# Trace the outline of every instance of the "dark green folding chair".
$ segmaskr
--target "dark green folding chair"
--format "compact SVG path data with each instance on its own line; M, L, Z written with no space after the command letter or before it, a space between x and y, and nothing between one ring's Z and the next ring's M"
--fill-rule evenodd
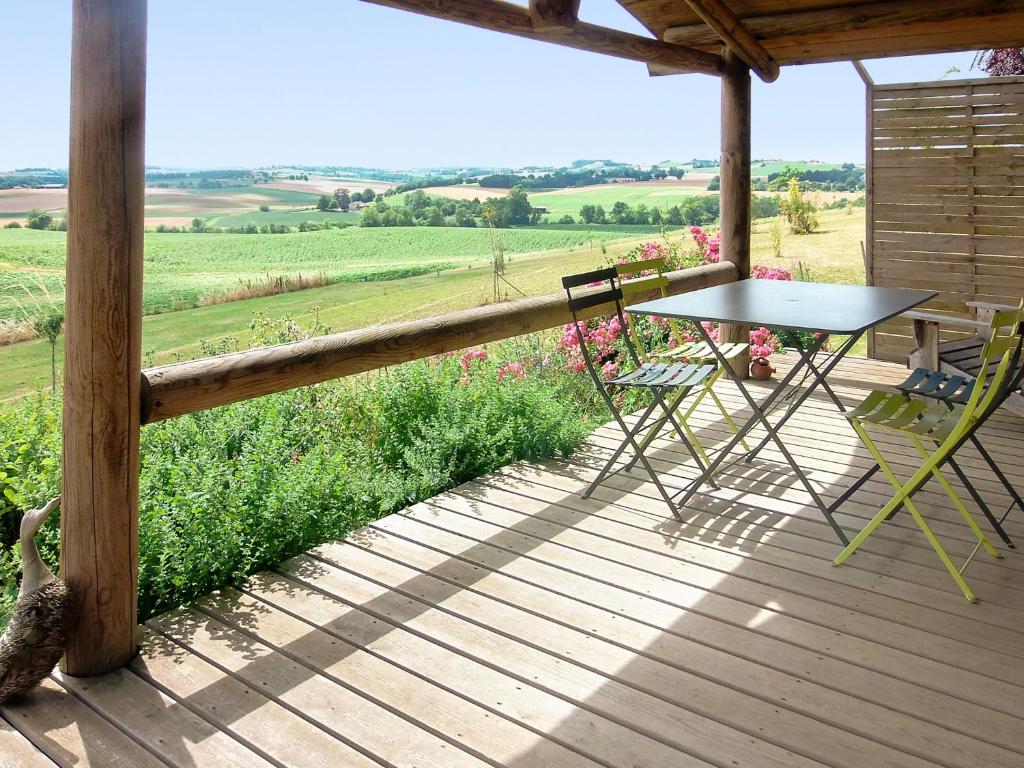
M715 366L714 373L705 380L685 411L679 415L678 420L685 430L687 437L706 464L710 464L710 457L696 434L688 424L688 420L704 398L709 396L717 407L727 425L733 433L739 432L737 424L713 389L714 385L725 372L711 347L703 340L687 340L676 321L669 319L669 333L677 345L673 348L656 349L648 354L642 344L635 344L639 358L645 362L652 360L694 363L702 365L710 364ZM615 265L625 303L628 307L634 297L647 294L654 290L660 290L662 296L667 296L668 278L664 275L665 260L661 257ZM731 361L749 348L749 344L724 342L718 346L725 359ZM626 317L629 329L634 338L639 338L633 316L627 313ZM745 440L741 440L744 449L750 450Z
M628 333L622 335L629 361L618 361L621 371L611 379L603 379L587 343L579 313L594 307L608 305L617 317L624 331L628 326L623 310L623 295L615 268L610 268L562 277L562 284L566 292L577 338L586 367L605 402L625 436L621 443L582 495L585 499L605 480L621 471L630 471L637 461L644 466L657 490L677 519L683 519L678 509L643 452L666 425L670 425L702 471L706 466L676 418L676 412L688 393L696 387L700 387L715 371L716 366L678 363L658 363L642 361ZM641 389L650 393L651 401L633 425L629 426L614 401L613 393L630 389ZM632 458L618 469L612 469L628 448L632 448Z
M962 574L980 547L995 557L1001 557L941 471L944 465L951 464L957 451L972 438L1005 398L1007 390L1016 381L1015 368L1019 360L1021 339L1017 334L1022 314L1020 308L996 313L982 351L982 364L979 375L964 403L946 403L909 398L904 394L875 390L859 405L845 414L896 493L836 558L833 564L840 565L861 546L876 529L903 507L907 509L967 599L974 603L977 598ZM912 497L932 478L938 481L978 541L978 546L964 564L957 567L936 537ZM902 482L867 431L868 425L906 435L924 462L908 480ZM924 441L932 443L934 447L929 451Z

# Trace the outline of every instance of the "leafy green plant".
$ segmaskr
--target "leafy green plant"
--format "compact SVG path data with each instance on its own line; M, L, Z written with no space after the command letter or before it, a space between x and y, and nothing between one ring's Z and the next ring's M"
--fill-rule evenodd
M65 319L63 312L52 307L45 312L36 317L33 322L33 328L39 336L46 339L51 348L51 391L56 392L57 377L56 366L56 348L58 338L63 328Z
M795 178L791 178L788 185L786 198L782 202L782 211L789 225L790 232L794 234L809 234L815 231L819 226L815 206L805 197L801 191L799 182Z

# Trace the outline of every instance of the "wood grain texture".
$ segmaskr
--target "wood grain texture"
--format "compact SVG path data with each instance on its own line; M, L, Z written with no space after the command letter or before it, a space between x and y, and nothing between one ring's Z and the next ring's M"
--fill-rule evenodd
M749 66L765 82L774 82L778 77L780 72L778 64L762 44L721 0L687 0L688 3L727 46Z
M751 231L751 82L749 68L735 53L726 50L723 55L724 67L721 82L721 135L720 188L721 260L735 265L740 279L748 279L750 274ZM720 324L720 340L728 342L747 342L749 338L749 326ZM750 356L749 352L735 356L730 362L735 372L745 378L749 373Z
M557 327L572 321L564 295L556 294L475 308L426 319L381 325L287 344L148 369L143 374L143 416L146 423L285 390L360 373L445 352ZM736 267L727 263L669 273L669 292L679 293L736 280ZM586 309L580 316L593 317L608 311L609 304ZM659 297L658 288L636 297L635 301Z
M1015 44L1007 41L1024 39L1024 0L963 0L959 2L938 3L927 0L890 0L870 2L826 3L799 0L795 2L732 2L729 7L780 65L903 55L931 52L983 49ZM719 41L716 32L695 18L686 19L670 4L623 2L642 22L665 40L712 51Z
M61 571L80 597L81 611L70 636L64 668L73 675L97 674L125 665L136 651L137 518L144 202L144 142L147 8L145 0L77 0L73 6L72 72L65 363L63 485Z
M534 26L529 8L500 0L362 0L370 3L536 40L631 60L662 65L676 70L716 75L721 71L721 58L715 54L578 21L573 27L549 26L538 28Z
M1024 292L1024 223L1020 215L1024 206L1024 78L1012 77L873 86L867 102L868 143L866 247L872 255L872 277L878 285L936 288L941 292L927 307L970 316L969 302L979 298L1014 303ZM905 320L891 320L869 333L869 355L900 361L925 342ZM929 333L928 347L956 337L957 331L920 325L915 330Z
M578 15L580 0L530 0L529 5L530 19L534 29L539 30L550 28L572 28L578 21Z

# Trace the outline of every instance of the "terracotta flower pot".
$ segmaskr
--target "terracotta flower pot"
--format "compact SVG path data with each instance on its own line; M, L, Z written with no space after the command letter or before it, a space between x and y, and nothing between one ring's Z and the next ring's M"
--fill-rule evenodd
M750 373L752 378L759 380L766 380L770 379L777 369L771 366L766 358L761 357L753 360L750 366Z

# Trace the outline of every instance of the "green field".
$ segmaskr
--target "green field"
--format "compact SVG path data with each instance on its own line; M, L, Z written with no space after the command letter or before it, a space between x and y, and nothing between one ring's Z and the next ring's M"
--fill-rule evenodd
M485 231L417 228L396 231L354 228L324 232L265 237L302 243L339 243L328 238L363 232L381 237L374 241L379 265L388 253L408 260L463 259L462 268L394 281L345 283L293 293L145 317L143 347L149 365L202 356L201 342L233 337L245 348L252 337L247 325L254 312L262 310L275 317L288 314L308 322L318 306L321 320L337 332L378 323L423 317L484 304L493 299L491 274L486 265L488 250L480 250ZM611 257L648 238L637 236L601 247L601 239L585 234L552 230L505 230L509 259L508 281L528 295L560 293L559 276L600 266ZM864 283L860 246L864 230L864 209L856 209L851 216L839 211L820 212L821 232L806 236L783 235L782 257L776 261L769 249L768 222L758 222L753 237L753 263L785 266L795 272L799 263L810 269L810 279L825 282ZM0 349L0 399L44 385L49 378L49 348L38 340ZM210 269L230 285L237 277L215 258L197 259L185 262L194 270L193 281L210 280L200 269ZM230 237L245 242L259 240L262 236L165 235L166 239L182 238L202 246L206 238ZM151 290L157 268L147 251L147 290ZM244 253L235 253L226 264L244 264ZM51 264L64 264L46 248L41 249ZM533 253L516 253L508 246L514 244ZM147 235L147 243L160 242L155 235ZM504 289L511 299L519 295L515 290ZM49 237L60 233L30 233Z
M412 227L404 228L349 228L315 232L265 235L145 233L144 313L151 314L195 305L203 295L223 291L244 282L273 276L324 272L332 279L374 279L403 267L463 267L488 263L492 255L488 231L481 229ZM23 308L39 301L45 292L60 302L62 296L66 233L24 229L0 230L0 319L20 317ZM531 228L499 230L495 236L507 255L583 246L595 241L608 241L636 235L629 228L592 230Z
M354 211L321 211L315 208L304 208L297 210L283 208L279 211L271 205L271 210L267 212L260 211L215 217L207 219L209 226L216 228L240 227L250 224L281 224L294 227L305 221L313 221L319 224L325 221L354 225L358 224L361 213Z
M578 217L580 208L585 205L602 205L608 213L617 201L625 202L632 207L643 204L650 208L669 208L702 191L700 186L632 184L626 184L607 184L547 192L528 192L529 201L534 207L547 207L549 216L556 220L565 214Z

